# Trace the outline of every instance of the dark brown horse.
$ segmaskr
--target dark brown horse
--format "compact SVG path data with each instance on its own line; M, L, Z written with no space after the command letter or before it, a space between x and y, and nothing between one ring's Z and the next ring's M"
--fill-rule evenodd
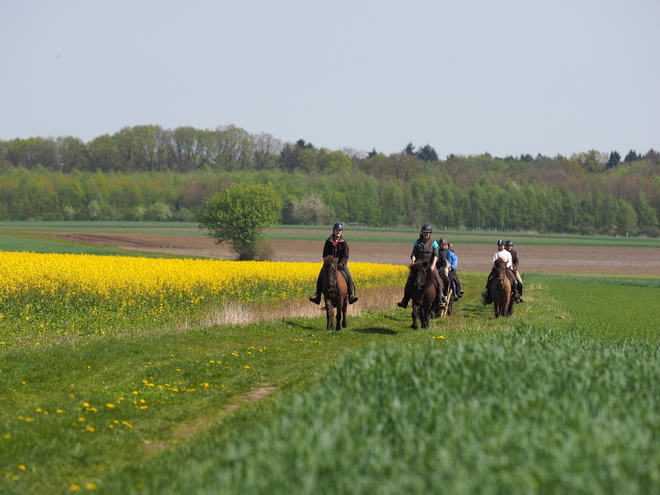
M515 303L511 283L507 274L506 264L503 259L495 259L494 269L495 275L491 282L490 291L494 306L495 318L500 316L509 317L513 315L513 307Z
M429 321L435 312L436 300L436 288L433 279L434 275L428 262L422 261L410 265L410 271L409 280L411 284L412 320L412 328L417 330L418 326L417 320L421 320L421 327L424 329L429 328Z
M334 308L337 308L336 321L336 329L340 330L340 323L342 328L346 328L347 326L348 289L345 277L337 267L337 259L330 255L324 258L323 263L323 294L325 303L327 322L327 330L335 330L334 320Z

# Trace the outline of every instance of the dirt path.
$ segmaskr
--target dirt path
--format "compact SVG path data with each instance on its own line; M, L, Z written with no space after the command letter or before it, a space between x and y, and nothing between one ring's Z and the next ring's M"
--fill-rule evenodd
M623 275L627 274L660 276L660 249L656 248L565 247L549 246L517 246L521 264L521 272ZM119 247L132 250L227 259L234 259L235 255L227 245L217 245L212 238L205 236L128 233L84 233L34 232L36 234L79 242ZM351 243L349 236L351 262L369 262L408 265L413 238L409 246L400 243L360 242ZM319 241L270 240L274 250L273 261L285 261L320 262L322 248L327 232L319 231ZM454 243L454 249L459 258L459 271L472 272L486 272L490 270L492 256L496 246L481 244L466 244Z

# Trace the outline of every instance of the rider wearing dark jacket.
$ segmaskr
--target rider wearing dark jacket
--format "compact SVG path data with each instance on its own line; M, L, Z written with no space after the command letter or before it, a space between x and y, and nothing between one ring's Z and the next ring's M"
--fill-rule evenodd
M333 227L333 232L325 242L323 250L323 258L332 255L337 261L337 267L344 275L346 279L349 296L349 303L352 304L359 300L355 295L355 288L351 273L348 267L349 253L349 248L348 244L343 237L343 225L340 223L335 223ZM315 304L320 304L323 285L323 271L321 268L317 281L315 295L308 299Z
M436 266L438 258L438 246L437 242L431 239L432 229L430 225L426 224L422 226L419 238L414 242L412 252L410 257L413 264L417 261L426 261L430 263L432 273L434 277L433 281L435 285L437 298L436 300L438 307L442 306L446 301L444 294L439 289L439 275ZM412 284L409 278L404 289L404 297L396 306L406 309L411 296Z

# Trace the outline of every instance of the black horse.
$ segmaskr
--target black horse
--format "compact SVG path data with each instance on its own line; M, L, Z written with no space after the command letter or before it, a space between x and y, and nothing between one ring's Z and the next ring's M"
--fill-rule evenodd
M423 329L429 328L429 321L434 314L436 307L436 287L433 281L433 275L430 264L426 261L421 261L410 265L410 271L409 280L411 284L412 320L412 328L417 330L418 326L417 320L421 320L421 325Z
M337 259L330 255L324 258L322 271L323 273L323 294L325 303L327 322L327 330L335 330L334 320L334 308L337 308L336 321L336 329L340 330L340 323L342 328L346 328L347 326L348 288L345 277L337 267Z

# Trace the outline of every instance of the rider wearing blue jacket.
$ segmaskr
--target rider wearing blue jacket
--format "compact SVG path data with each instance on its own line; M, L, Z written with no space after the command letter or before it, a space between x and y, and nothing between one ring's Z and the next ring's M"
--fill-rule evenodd
M438 244L435 240L431 239L432 227L428 224L423 225L418 239L414 241L412 253L410 257L413 264L417 261L426 261L430 263L432 273L434 277L433 281L436 287L436 301L439 308L446 303L446 298L439 289L439 274L436 266L438 258ZM404 297L396 306L406 309L411 296L412 288L410 278L406 284L404 291Z

